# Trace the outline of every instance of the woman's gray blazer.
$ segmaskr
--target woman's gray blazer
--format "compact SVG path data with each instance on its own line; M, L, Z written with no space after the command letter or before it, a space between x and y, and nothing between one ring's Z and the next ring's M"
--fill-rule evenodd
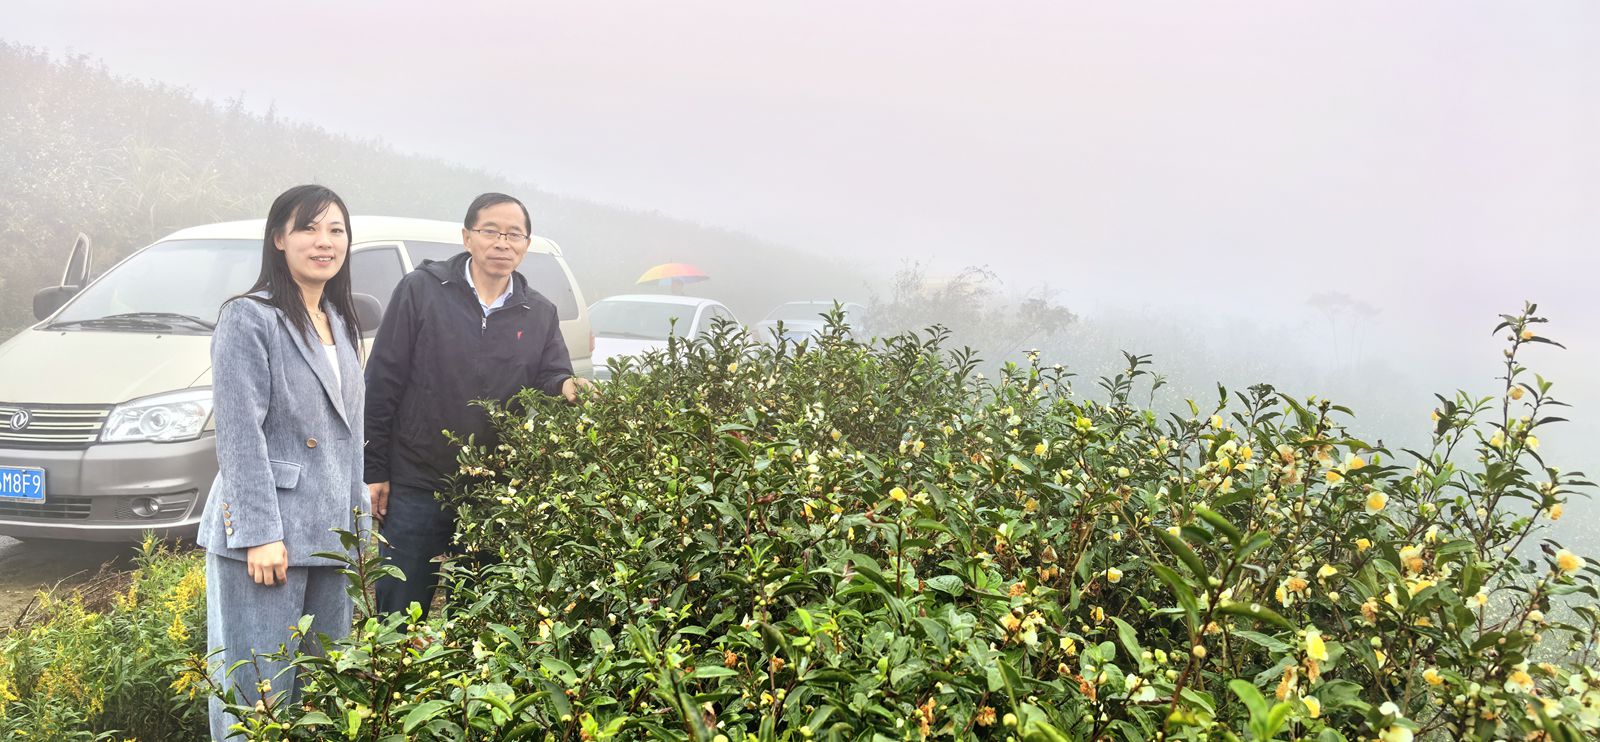
M336 344L342 382L337 381L315 334L308 337L293 329L284 315L273 306L245 297L225 303L214 331L211 347L216 445L220 470L209 495L197 538L202 547L221 556L244 561L247 548L283 540L287 549L289 566L330 566L338 563L311 555L318 552L346 552L333 529L357 530L353 509L368 510L366 488L363 482L364 381L359 354L348 340L343 319L334 311L327 314Z

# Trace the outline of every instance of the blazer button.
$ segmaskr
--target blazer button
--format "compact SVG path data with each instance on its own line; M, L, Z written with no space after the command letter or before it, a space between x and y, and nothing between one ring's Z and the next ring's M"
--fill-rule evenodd
M226 529L226 533L229 537L230 536L234 535L234 530L231 526Z
M305 445L309 448L316 448L319 442L314 438L308 438Z

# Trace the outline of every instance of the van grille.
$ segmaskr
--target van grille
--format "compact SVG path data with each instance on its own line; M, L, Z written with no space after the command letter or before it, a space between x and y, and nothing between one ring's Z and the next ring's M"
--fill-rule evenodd
M44 503L30 503L0 500L0 519L31 520L80 520L87 519L91 513L92 498L82 497L55 497Z
M109 405L24 405L0 403L0 445L15 448L46 449L84 449L97 440L111 410ZM19 430L17 422L26 423Z

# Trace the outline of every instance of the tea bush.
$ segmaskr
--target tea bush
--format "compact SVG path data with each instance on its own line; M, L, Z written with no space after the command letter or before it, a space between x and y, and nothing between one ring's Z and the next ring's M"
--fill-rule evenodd
M854 344L837 331L810 347L753 345L731 327L702 342L675 342L574 408L526 396L531 416L490 408L503 441L492 451L462 441L457 546L467 557L448 567L452 601L436 618L368 618L324 657L299 657L307 685L298 702L246 713L252 738L821 739L1587 739L1600 729L1594 565L1537 535L1588 482L1539 459L1539 438L1561 404L1520 359L1529 346L1546 343L1534 307L1505 318L1504 394L1493 398L1439 397L1430 450L1390 452L1354 437L1348 408L1258 385L1163 419L1135 402L1151 380L1140 356L1086 398L1063 368L1033 361L984 380L966 354L946 352L937 333ZM358 583L381 568L369 561L351 564Z
M43 597L41 620L0 637L0 737L7 739L68 740L125 739L165 740L203 738L206 684L196 675L172 672L187 658L200 657L204 651L204 566L196 554L176 552L146 539L125 591L119 591L102 611L87 606L79 593Z

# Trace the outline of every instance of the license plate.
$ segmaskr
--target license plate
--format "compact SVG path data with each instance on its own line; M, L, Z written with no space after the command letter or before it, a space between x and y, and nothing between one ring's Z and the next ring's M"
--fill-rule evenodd
M37 468L0 466L0 499L17 500L41 503L45 501L45 470Z

